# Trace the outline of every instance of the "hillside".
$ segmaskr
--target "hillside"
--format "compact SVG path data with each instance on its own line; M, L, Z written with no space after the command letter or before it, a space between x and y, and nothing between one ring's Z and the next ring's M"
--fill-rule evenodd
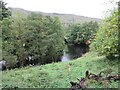
M23 15L28 15L32 12L39 13L43 15L54 17L55 16L59 17L59 18L63 25L67 25L71 23L81 23L91 21L95 21L100 22L100 19L96 18L87 17L83 16L81 16L70 14L64 14L52 13L48 13L33 11L29 11L19 8L10 8L9 8L11 12L12 10L12 15L14 15L19 12L25 14Z
M87 69L88 70L93 73L97 74L101 71L103 71L103 76L105 76L108 74L114 75L118 74L118 61L116 60L114 60L110 62L103 56L99 56L95 53L93 52L89 52L91 53L87 53L82 57L72 61L65 62L53 63L45 65L37 66L29 66L24 68L7 71L5 71L2 73L3 83L2 82L3 88L11 88L15 87L22 88L20 87L25 88L25 87L34 88L70 88L70 81L76 81L77 83L77 78L85 77L85 73ZM88 88L118 88L118 81L110 81L112 82L105 81L101 83L93 80L90 80L88 83Z

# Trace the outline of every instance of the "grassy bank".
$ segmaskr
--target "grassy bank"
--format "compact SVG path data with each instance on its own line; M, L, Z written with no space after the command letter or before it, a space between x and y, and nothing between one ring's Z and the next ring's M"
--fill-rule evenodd
M22 87L22 88L26 87L37 88L35 87L42 88L68 88L71 86L69 82L72 81L77 81L77 78L85 77L85 71L88 70L91 72L96 74L100 72L100 71L104 71L104 74L111 73L112 75L117 74L118 74L118 61L111 61L111 62L107 60L104 56L97 56L97 54L92 52L86 54L82 57L72 61L56 63L49 64L45 65L37 66L31 67L33 66L26 67L24 68L7 71L4 71L3 74L3 87ZM118 86L118 82L113 81L109 83L107 83L101 84L94 81L90 81L89 86L87 87L92 88L108 88L106 87L113 88L117 88Z

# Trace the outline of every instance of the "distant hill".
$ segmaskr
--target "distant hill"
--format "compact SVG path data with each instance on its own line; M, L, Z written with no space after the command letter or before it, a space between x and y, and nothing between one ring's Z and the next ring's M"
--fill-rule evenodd
M42 15L54 17L55 16L59 17L59 18L63 25L65 25L65 26L71 23L81 23L85 22L94 21L100 22L100 19L96 18L94 18L82 16L70 14L65 14L53 13L49 13L34 11L29 11L19 8L12 8L10 7L9 9L12 13L13 17L16 13L20 12L18 13L22 13L27 16L28 15L32 12L39 13Z

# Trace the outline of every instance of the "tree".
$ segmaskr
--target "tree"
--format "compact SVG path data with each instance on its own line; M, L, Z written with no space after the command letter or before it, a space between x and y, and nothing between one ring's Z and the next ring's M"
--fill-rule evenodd
M69 27L70 31L68 34L67 36L66 34L66 40L68 43L75 44L79 44L84 43L89 40L90 41L94 38L96 31L98 27L98 23L96 22L90 21L92 22L88 22L81 24L76 24Z
M12 15L11 14L11 12L7 9L9 8L6 8L7 3L6 3L2 1L0 1L0 20L3 20L3 18L7 18Z
M58 61L58 58L60 58L64 47L63 38L63 32L60 21L59 20L57 17L52 18L48 16L43 16L39 14L32 13L32 14L27 17L27 18L21 15L22 14L17 14L16 17L11 17L11 22L9 25L5 26L4 22L3 25L7 28L7 32L4 31L3 34L3 57L7 62L9 65L9 67L14 68L18 61L20 65L21 66L25 66L31 63L31 62L34 64L44 64L53 62ZM29 61L28 58L29 56L32 57L32 61Z
M61 56L63 49L64 46L63 41L63 33L62 29L61 24L57 17L52 18L49 16L44 17L44 16L38 14L34 14L34 12L32 15L28 16L28 26L27 24L28 29L31 33L31 37L24 39L28 41L25 42L30 42L25 44L27 47L28 45L28 50L31 50L29 51L34 57L37 56L38 62L44 64L42 63L47 63L55 61L57 61L57 59Z
M15 15L17 16L13 18L14 17L10 17L8 21L10 22L6 22L6 20L3 20L2 26L3 24L2 28L3 32L2 30L2 42L3 40L2 46L3 56L4 60L6 60L8 64L8 66L6 67L14 68L14 67L18 61L18 60L20 57L21 54L21 57L25 57L23 56L22 56L24 52L24 48L22 47L22 43L23 43L21 39L21 37L25 31L25 20L23 16L22 18L20 14L17 14L19 15ZM22 65L23 63L21 61L21 63ZM20 60L22 61L22 58Z

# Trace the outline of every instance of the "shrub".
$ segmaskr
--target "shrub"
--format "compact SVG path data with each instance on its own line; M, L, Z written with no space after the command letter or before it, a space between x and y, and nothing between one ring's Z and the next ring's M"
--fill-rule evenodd
M93 42L91 45L91 49L99 52L99 54L106 55L106 57L111 58L116 56L114 55L118 55L118 46L119 48L118 43L118 11L116 9L112 11L110 16L106 17L103 23L105 24L101 25L102 26L98 29L95 40Z

